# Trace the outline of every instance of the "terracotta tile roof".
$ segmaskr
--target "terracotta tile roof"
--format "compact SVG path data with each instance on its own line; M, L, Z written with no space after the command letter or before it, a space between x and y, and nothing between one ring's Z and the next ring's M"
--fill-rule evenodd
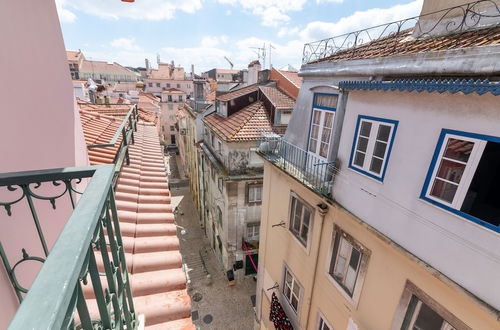
M216 69L216 72L222 74L234 74L239 73L239 70L231 69Z
M85 141L87 145L102 144L107 144L113 138L115 133L121 124L122 120L119 118L104 115L94 112L80 110L80 118L84 135ZM123 137L120 136L113 147L99 148L92 148L88 149L89 160L91 165L108 164L113 163L119 146Z
M110 63L103 61L95 61L83 60L79 71L105 72L120 73L124 73L129 75L133 75L135 73L115 62Z
M348 60L377 58L389 56L420 53L434 51L457 49L498 44L500 43L500 26L470 31L457 34L451 34L443 36L413 39L411 37L412 29L408 29L387 37L381 38L359 46L344 50L338 51L327 57L309 63L326 62L336 62Z
M277 70L293 84L297 87L300 88L302 84L303 79L298 74L298 72L281 70Z
M78 51L66 51L67 59L69 61L77 61L78 59L78 55L81 53Z
M204 118L205 123L218 134L226 140L231 141L240 141L261 139L263 133L270 133L274 131L268 114L262 101L257 101L242 109L230 116L225 118L215 113L209 115Z
M165 90L162 92L178 93L182 93L184 94L185 92L176 88L169 88Z
M113 105L97 104L93 104L89 102L78 100L78 103L80 107L80 110L88 111L110 116L117 117L125 117L130 110L130 105L125 104L123 105ZM149 110L138 106L138 114L140 119L145 121L150 122L156 125L158 122L158 114L154 111Z
M257 84L253 84L225 94L218 97L217 96L217 100L224 101L228 101L235 98L248 94L252 92L257 91L258 87L258 85Z
M164 157L155 126L149 123L139 122L135 136L135 143L129 146L130 165L124 165L120 172L115 191L116 204L129 274L130 284L136 312L145 315L145 329L195 329L191 317L191 301L187 291L187 279L182 267L182 259L176 225L171 203L171 196L165 171ZM89 283L83 290L88 303L91 317L99 317L95 301L92 297L92 289ZM102 267L102 260L98 259L98 267Z
M276 108L277 109L293 109L295 102L293 99L275 87L270 87L260 86L259 88L265 96Z
M148 93L140 92L139 95L140 102L146 102L146 100L148 100L156 102L160 102L160 98L157 97L151 93Z

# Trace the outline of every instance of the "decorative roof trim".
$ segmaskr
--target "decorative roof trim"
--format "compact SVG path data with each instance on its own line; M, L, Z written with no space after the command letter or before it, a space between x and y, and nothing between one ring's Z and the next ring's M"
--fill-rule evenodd
M433 80L404 80L382 81L342 81L338 84L340 88L348 90L374 90L397 91L416 91L420 93L425 91L430 93L435 92L443 93L446 92L454 93L461 92L465 94L475 93L479 95L490 93L493 95L500 95L500 83L492 82L485 80L462 79L438 80L431 79Z

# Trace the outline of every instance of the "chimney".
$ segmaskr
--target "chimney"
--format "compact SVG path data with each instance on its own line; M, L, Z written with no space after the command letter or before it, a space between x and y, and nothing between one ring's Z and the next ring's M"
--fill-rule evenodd
M150 68L150 67L149 61L146 57L145 62L146 71L149 72Z
M259 61L257 60L253 61L248 65L248 83L249 85L254 84L258 82L258 72L260 71L261 67L261 65Z
M194 64L192 64L191 67L191 79L194 79Z

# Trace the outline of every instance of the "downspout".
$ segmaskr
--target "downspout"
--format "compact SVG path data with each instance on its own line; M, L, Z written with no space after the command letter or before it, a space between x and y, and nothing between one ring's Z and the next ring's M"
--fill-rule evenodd
M315 280L317 272L318 267L319 253L321 246L324 220L325 216L328 211L328 207L326 203L322 202L316 205L318 211L320 215L320 234L319 239L315 253L315 257L313 273L312 278L313 279L312 283L312 287L310 293L308 308L308 312L306 316L306 320L305 327L307 329L308 324L310 317L312 301L312 296L314 292L315 286L316 281Z

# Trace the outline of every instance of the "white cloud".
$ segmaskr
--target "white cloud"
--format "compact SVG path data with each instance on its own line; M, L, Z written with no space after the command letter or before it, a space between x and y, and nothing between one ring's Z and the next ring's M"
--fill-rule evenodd
M323 3L342 3L345 1L343 0L316 0L316 3L320 4Z
M225 34L220 36L206 36L202 38L201 43L201 47L207 48L211 48L216 47L222 44L226 44L228 42L228 38Z
M156 21L158 20L171 19L176 11L182 11L188 13L193 13L202 7L202 0L141 0L131 3L127 3L117 0L57 0L61 9L69 12L69 8L81 11L93 15L104 18L120 19L120 18L143 19Z
M56 6L60 22L66 23L70 23L75 22L77 18L75 14L69 10L65 8L64 7L66 0L56 0Z
M129 51L133 51L140 50L142 49L135 43L135 38L119 38L114 40L109 44L114 47Z
M347 17L342 18L334 23L318 21L308 23L306 27L299 32L300 38L305 41L312 41L334 36L354 31L410 17L419 15L422 5L423 0L416 0L407 4L394 6L387 9L375 8L364 11L358 11Z
M262 25L266 26L275 27L281 24L289 22L291 18L285 13L293 11L301 11L307 0L216 0L222 4L226 4L235 6L240 5L244 10L248 10L254 14L260 17L262 21Z

